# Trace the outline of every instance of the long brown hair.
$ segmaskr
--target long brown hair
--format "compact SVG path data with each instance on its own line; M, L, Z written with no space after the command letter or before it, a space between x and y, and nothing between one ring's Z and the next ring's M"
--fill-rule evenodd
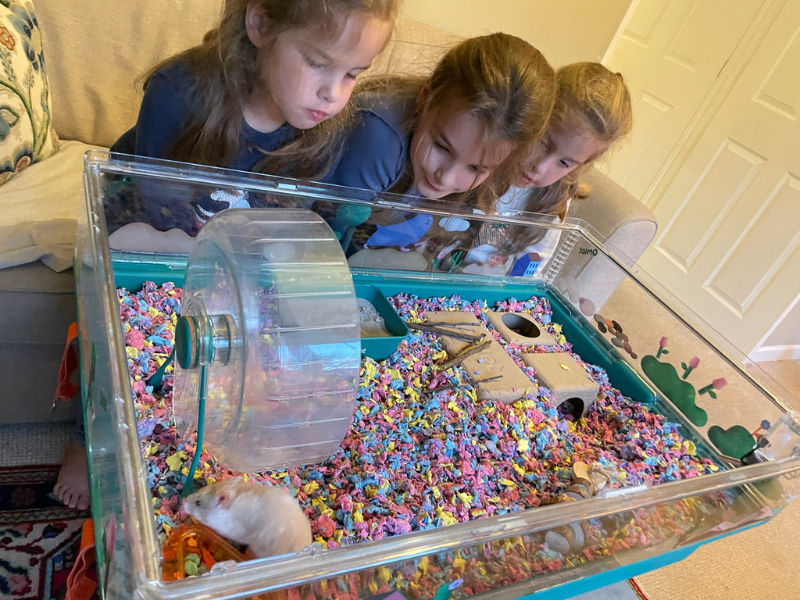
M207 33L201 44L171 58L154 68L148 75L148 79L157 71L176 62L183 62L196 79L195 93L201 102L167 155L174 160L217 166L227 166L237 151L241 132L242 106L260 81L258 50L248 38L245 21L248 5L257 4L264 12L273 29L272 37L291 29L313 28L324 39L336 39L346 18L376 18L393 26L401 0L225 0L220 26ZM352 120L352 106L350 102L339 114L308 130L298 130L293 140L279 150L268 152L255 170L271 174L286 175L307 179L316 179L328 172L341 148L342 139Z
M591 168L593 163L611 149L613 145L628 135L632 127L632 111L630 93L621 74L612 72L599 63L581 62L559 68L556 73L556 99L549 126L553 130L594 139L601 143L600 150L557 182L542 188L531 188L517 191L527 195L524 211L555 215L563 218L566 214L567 204L570 199L580 200L588 197L590 190L587 184L581 183L581 177ZM510 233L509 237L515 239L521 247L526 247L540 240L546 231L539 228L520 228L516 234ZM524 170L528 161L519 161L514 167L519 170ZM529 148L527 156L535 156L536 151Z
M555 98L555 80L554 71L542 54L529 43L517 37L502 32L466 39L449 49L438 62L429 77L414 77L386 76L365 80L358 88L356 93L380 93L394 95L406 99L405 129L410 135L429 111L439 111L456 99L469 105L467 111L481 123L485 144L509 143L514 146L527 144L540 138L545 131ZM485 192L481 186L448 199L477 205ZM392 191L405 192L413 183L409 157L405 176ZM423 104L417 105L416 101L423 86L428 86L428 94Z

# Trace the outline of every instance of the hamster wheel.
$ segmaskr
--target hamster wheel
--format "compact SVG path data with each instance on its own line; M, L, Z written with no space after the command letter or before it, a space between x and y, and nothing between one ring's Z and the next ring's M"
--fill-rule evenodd
M352 279L341 246L328 225L317 215L305 210L228 210L212 218L202 229L187 265L180 317L176 327L173 408L179 434L185 435L197 426L199 441L225 466L243 473L323 461L336 451L348 429L354 409L360 365L360 335L357 305Z

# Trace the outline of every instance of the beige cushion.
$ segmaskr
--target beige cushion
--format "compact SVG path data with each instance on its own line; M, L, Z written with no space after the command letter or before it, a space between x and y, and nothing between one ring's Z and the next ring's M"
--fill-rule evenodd
M45 67L45 59L42 47L42 40L33 6L29 3L16 3L0 5L0 89L3 93L0 105L0 185L32 164L48 158L58 150L58 141L51 128L50 96Z
M221 0L136 0L130 1L66 0L37 0L37 11L44 41L51 86L55 130L61 138L108 146L136 122L141 96L141 87L135 85L136 80L163 59L199 43L218 18Z
M609 248L617 254L629 258L631 265L638 259L654 238L657 228L657 223L653 214L648 208L621 186L596 169L591 169L583 179L590 187L589 197L584 200L572 202L567 216L587 221L606 240Z
M348 263L351 268L379 268L393 270L422 271L427 271L429 268L428 260L419 253L410 251L405 252L392 248L383 248L375 249L369 248L355 253L348 259Z
M131 2L87 0L37 0L37 9L47 57L51 85L55 129L61 138L108 146L136 122L142 91L136 80L165 58L200 43L204 34L217 24L222 4L220 0L135 0ZM425 72L431 68L447 45L459 39L454 35L423 24L401 19L396 26L395 39L402 43L390 45L375 66L378 71Z
M77 219L82 206L82 174L84 153L92 147L78 142L62 142L62 149L50 159L32 166L0 187L0 269L32 262L40 259L54 271L62 271L71 267L74 251Z
M400 18L396 25L392 40L384 51L374 62L370 73L375 74L388 73L410 75L424 75L430 73L434 68L439 59L447 49L462 39L454 34L408 19Z

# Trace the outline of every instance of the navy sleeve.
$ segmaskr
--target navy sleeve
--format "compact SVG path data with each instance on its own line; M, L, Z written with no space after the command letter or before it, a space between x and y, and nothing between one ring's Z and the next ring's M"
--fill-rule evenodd
M174 69L170 69L165 72L156 73L148 83L142 103L136 127L136 155L154 158L168 158L168 154L179 137L189 118L191 105L192 81L188 74ZM171 78L170 75L179 75Z
M111 148L114 151L154 158L169 158L169 153L188 121L195 103L194 79L182 64L174 64L154 74L147 83L136 125L122 136Z
M182 64L174 64L156 73L148 81L136 125L126 133L113 145L111 150L151 158L169 158L168 154L180 135L192 112L195 96L195 80ZM193 236L195 229L194 193L191 187L178 185L172 186L148 177L134 177L134 186L115 195L113 211L107 207L106 218L117 227L130 222L146 222L158 230L163 231L178 227Z
M404 134L393 127L384 119L371 111L360 111L357 124L345 143L343 153L334 171L324 181L327 183L381 192L390 190L403 175L406 165L408 142Z

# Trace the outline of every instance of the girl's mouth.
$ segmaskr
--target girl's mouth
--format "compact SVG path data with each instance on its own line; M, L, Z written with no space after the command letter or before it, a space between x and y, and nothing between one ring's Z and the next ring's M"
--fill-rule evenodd
M325 120L328 116L326 112L308 109L307 108L307 113L309 117L313 120L317 122L321 122Z

